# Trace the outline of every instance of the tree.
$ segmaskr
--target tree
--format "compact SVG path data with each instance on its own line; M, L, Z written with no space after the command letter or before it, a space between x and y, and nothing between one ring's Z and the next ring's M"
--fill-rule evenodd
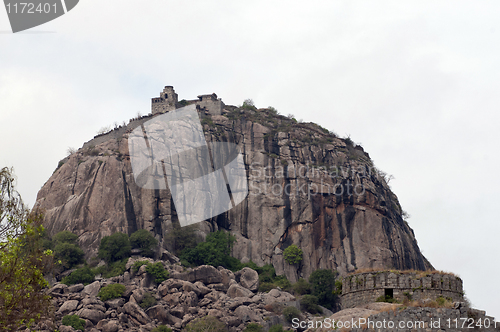
M165 236L165 240L173 252L178 255L185 249L190 248L194 248L198 243L198 238L196 233L199 228L199 224L194 224L182 227L177 224L173 224L173 229L166 232Z
M65 243L76 244L76 241L78 238L79 237L75 234L69 231L62 231L53 236L52 240L57 244L61 243Z
M50 250L44 251L42 245L42 237L44 230L42 224L43 217L35 211L31 212L23 203L19 194L15 189L15 181L12 169L4 167L0 171L0 329L7 331L17 330L21 325L31 325L35 320L48 313L50 298L42 290L49 285L43 277L43 272L50 267L52 255Z
M283 255L285 260L291 265L296 264L301 262L303 257L303 253L301 249L299 248L294 244L292 244L284 250Z
M130 256L131 252L131 247L128 235L120 232L112 234L111 236L106 236L101 239L101 242L99 247L98 256L104 260L109 263L117 261Z
M235 237L225 231L219 230L219 231L208 234L205 242L200 243L194 248L186 248L180 256L180 258L187 261L192 264L197 266L207 264L215 267L222 266L231 270L238 269L241 264L236 258L230 256L231 250L235 241Z
M61 243L57 244L54 250L55 256L57 260L61 260L62 265L65 269L69 269L83 262L84 254L83 250L78 246L74 244L66 242Z
M130 237L130 243L132 248L142 249L142 256L153 257L154 253L152 247L156 246L158 242L154 237L149 231L144 229L140 229L132 234Z
M312 294L318 298L319 304L329 309L331 309L337 298L335 294L335 280L336 274L332 270L326 269L318 269L311 274L309 278L309 282L312 287Z

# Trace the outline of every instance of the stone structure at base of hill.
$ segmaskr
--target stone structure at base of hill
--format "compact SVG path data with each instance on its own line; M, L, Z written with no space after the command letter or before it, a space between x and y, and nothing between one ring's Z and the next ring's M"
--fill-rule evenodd
M225 105L222 101L215 93L206 95L199 95L197 100L184 100L178 101L178 95L172 86L165 86L164 90L161 92L159 97L152 98L151 111L153 115L167 112L189 105L195 104L200 109L207 109L211 115L221 115L223 109Z
M367 303L374 302L379 298L388 296L402 302L406 299L419 301L428 299L434 300L440 297L447 298L454 302L464 302L463 282L460 278L451 274L440 273L436 272L411 272L409 273L397 271L381 271L379 272L374 272L354 274L343 278L342 283L342 292L341 305L342 309L353 308L359 305Z

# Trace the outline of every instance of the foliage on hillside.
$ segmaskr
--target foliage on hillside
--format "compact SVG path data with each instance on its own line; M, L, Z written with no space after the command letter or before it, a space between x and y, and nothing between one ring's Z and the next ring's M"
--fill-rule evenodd
M36 319L47 313L50 304L48 296L43 293L42 289L48 285L42 274L51 267L52 259L52 251L43 249L42 237L44 232L42 224L42 216L29 210L23 203L21 198L14 185L15 181L12 169L2 168L0 172L0 305L0 329L8 331L16 330L22 324L30 325Z

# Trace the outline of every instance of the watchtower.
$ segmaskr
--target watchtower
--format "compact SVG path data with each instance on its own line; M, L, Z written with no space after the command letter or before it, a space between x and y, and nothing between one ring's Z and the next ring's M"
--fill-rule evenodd
M174 110L178 107L178 96L173 87L174 86L165 86L159 97L152 98L151 111L153 115L156 114L163 113Z

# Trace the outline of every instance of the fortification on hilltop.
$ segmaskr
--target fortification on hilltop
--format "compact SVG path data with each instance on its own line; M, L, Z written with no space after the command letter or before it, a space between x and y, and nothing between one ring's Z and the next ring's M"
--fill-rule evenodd
M214 93L213 94L199 95L197 100L184 100L178 101L178 96L173 87L174 86L165 86L159 97L152 98L151 107L151 113L154 115L171 111L184 106L195 104L198 108L207 110L212 115L221 115L223 109L225 105L219 97Z
M410 300L434 300L440 297L447 298L454 302L464 302L463 284L461 279L455 275L436 272L417 272L391 271L381 271L379 272L374 272L354 274L343 278L342 283L342 290L341 303L342 309L353 308L359 305L374 302L380 298L388 297L393 298L399 301Z

